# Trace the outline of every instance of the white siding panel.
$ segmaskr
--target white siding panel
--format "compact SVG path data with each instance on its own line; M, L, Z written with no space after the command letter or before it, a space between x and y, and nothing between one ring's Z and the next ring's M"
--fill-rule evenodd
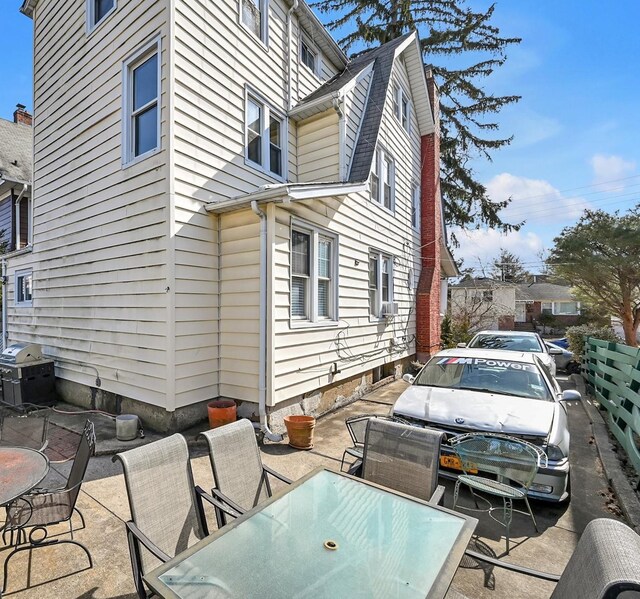
M339 177L339 146L338 115L334 110L330 110L298 124L298 177L300 182L338 181Z
M95 387L95 374L89 366L98 369L103 390L158 405L165 406L167 366L166 319L167 151L167 108L168 12L165 0L142 3L118 2L118 10L88 38L85 32L85 3L40 0L36 11L34 57L35 160L34 165L34 252L10 260L8 298L8 340L41 342L47 354L56 356L57 375ZM124 170L121 165L122 62L146 42L159 36L162 44L160 117L162 151ZM34 268L34 291L33 308L14 307L13 272L26 267Z

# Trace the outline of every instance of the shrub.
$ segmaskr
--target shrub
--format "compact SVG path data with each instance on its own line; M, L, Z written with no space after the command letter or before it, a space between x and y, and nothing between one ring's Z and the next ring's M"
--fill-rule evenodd
M581 360L583 352L585 336L591 336L606 341L621 342L621 340L616 334L611 327L605 326L601 326L591 323L567 328L566 332L566 336L569 342L569 348L574 354L576 360Z

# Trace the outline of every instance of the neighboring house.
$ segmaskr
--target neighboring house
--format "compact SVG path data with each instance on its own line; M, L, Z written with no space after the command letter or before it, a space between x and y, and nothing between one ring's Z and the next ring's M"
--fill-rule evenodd
M13 122L0 119L0 254L0 258L17 255L29 246L31 237L31 216L33 135L32 126L32 117L25 109L24 105L18 104L13 116ZM32 283L29 271L12 270L13 281L7 281L6 260L2 260L2 279L16 290L15 301L23 305L29 304L31 300ZM2 292L2 332L8 330L4 319L7 313L6 304L6 294ZM7 337L3 334L0 342L4 348Z
M554 315L554 326L567 327L578 323L581 312L580 302L572 295L570 287L545 282L529 284L518 284L516 293L515 322L539 322L541 314Z
M449 309L452 316L457 319L466 319L469 327L472 331L487 329L513 330L516 300L516 287L512 284L503 282L489 278L478 278L466 277L458 283L449 287Z
M33 242L29 253L10 260L9 272L33 272L33 300L29 306L17 302L15 288L9 285L8 339L38 342L55 359L59 393L67 400L113 411L136 412L158 430L182 429L203 417L205 401L221 397L236 400L241 414L258 418L269 435L266 413L301 410L317 415L360 393L382 377L397 374L415 355L426 356L439 348L441 278L457 274L443 236L439 187L438 107L433 79L428 81L415 32L349 62L306 4L284 0L157 0L140 3L117 0L26 0L21 10L34 19L35 44L34 85L35 147Z

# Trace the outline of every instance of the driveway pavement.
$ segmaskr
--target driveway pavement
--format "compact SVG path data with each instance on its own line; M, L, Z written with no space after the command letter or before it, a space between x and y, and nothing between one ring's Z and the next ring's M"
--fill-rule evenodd
M135 599L124 525L129 516L126 494L120 466L112 463L109 455L92 458L78 502L88 525L74 536L89 548L94 558L94 567L90 570L81 550L69 544L18 553L10 562L8 596L17 599L40 598ZM578 401L568 405L572 442L572 502L566 506L531 502L541 532L536 533L529 518L515 514L512 529L512 548L508 561L559 574L568 560L583 529L591 519L599 517L620 518L618 509L609 491L592 439L589 419ZM314 449L306 452L294 450L284 443L267 443L261 448L264 462L295 480L317 466L339 469L343 450L351 442L343 422L346 417L361 413L385 414L406 385L403 381L396 381L371 393L364 398L320 420L317 425ZM454 586L470 598L540 598L550 596L552 584L501 571L484 570L466 558L454 579ZM481 514L476 548L500 554L504 551L504 540L500 536L503 529ZM206 489L212 486L210 466L202 444L192 447L192 464L196 483ZM64 483L71 463L54 464L46 482L50 486ZM450 507L453 494L451 481L443 481L447 488L446 505ZM0 549L0 561L4 561L10 550ZM59 527L58 534L68 534L67 527ZM213 512L208 512L208 518L213 528ZM567 387L570 383L560 376L562 386ZM473 505L467 496L465 505ZM159 493L163 481L158 481Z

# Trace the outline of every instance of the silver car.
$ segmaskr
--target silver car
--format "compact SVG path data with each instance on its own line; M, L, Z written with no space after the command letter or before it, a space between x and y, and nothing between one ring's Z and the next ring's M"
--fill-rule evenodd
M569 374L580 373L580 363L575 358L574 354L569 350L556 345L552 342L544 341L550 354L552 354L556 364L557 369L563 370Z
M396 401L392 409L392 415L401 417L416 425L442 430L448 439L455 435L470 431L503 433L522 438L541 447L548 455L548 467L540 469L529 491L529 496L550 501L563 501L569 498L569 434L565 401L580 399L580 394L573 390L562 391L554 378L535 353L479 349L451 349L437 353L415 377L404 375L411 384ZM448 444L443 443L441 459L441 475L455 477L461 468Z
M536 353L541 360L555 377L556 373L556 363L554 359L555 355L561 353L560 348L548 348L538 333L532 332L484 330L475 334L468 344L459 344L458 347L479 348L494 350L506 350L511 351Z

